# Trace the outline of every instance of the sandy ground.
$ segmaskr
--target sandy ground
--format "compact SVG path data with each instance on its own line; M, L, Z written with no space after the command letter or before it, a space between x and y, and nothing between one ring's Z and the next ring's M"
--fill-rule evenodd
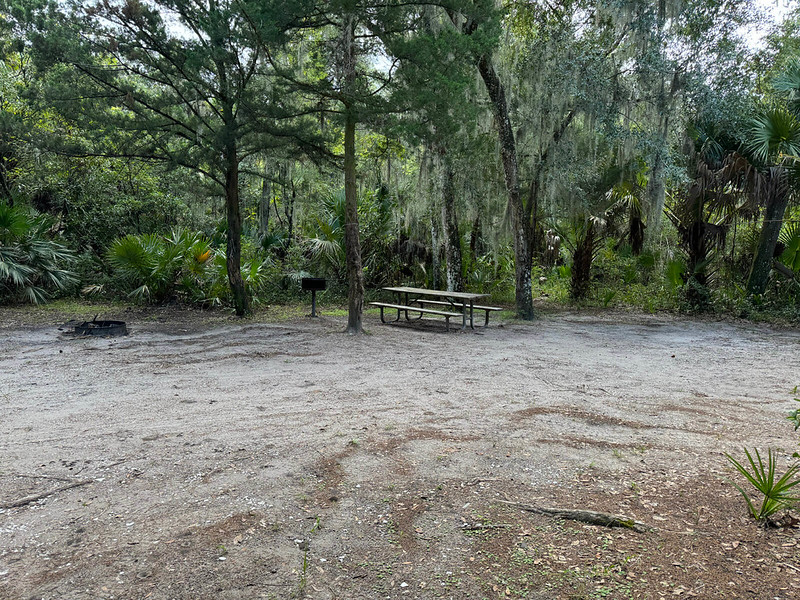
M763 326L687 320L669 316L592 315L568 313L545 317L531 324L493 324L474 333L445 333L443 325L387 326L367 315L368 335L356 338L342 334L343 320L329 317L278 324L197 322L133 320L128 338L73 338L50 325L0 327L0 535L0 599L190 598L659 598L663 597L800 598L800 532L796 529L760 531L747 518L742 500L722 476L734 477L723 452L741 453L742 446L779 448L782 461L797 449L798 436L784 418L792 407L792 388L800 383L800 332ZM622 512L658 528L651 534L638 534L558 521L505 506L500 500ZM7 506L40 495L20 507Z

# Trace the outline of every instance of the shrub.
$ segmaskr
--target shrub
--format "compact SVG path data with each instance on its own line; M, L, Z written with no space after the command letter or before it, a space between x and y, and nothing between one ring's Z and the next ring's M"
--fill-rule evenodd
M154 234L130 235L114 240L109 250L109 260L126 288L130 290L129 296L142 300L161 303L171 299L179 288L191 299L196 301L204 298L203 289L209 265L214 254L209 243L202 234L181 229L175 229L168 238Z
M194 232L183 229L175 229L167 238L156 234L130 235L114 240L109 250L108 257L119 285L129 296L144 302L162 303L178 299L194 304L217 306L228 303L231 299L226 260L226 251L222 248L214 248L211 241L201 232ZM243 240L241 272L247 292L255 304L270 295L276 286L280 286L285 274L270 258L263 259L261 250L247 240ZM92 291L99 286L89 286L84 291ZM299 276L308 276L304 271Z
M68 269L75 261L74 253L58 242L50 239L49 232L52 226L51 220L46 217L32 213L20 207L0 203L0 302L23 301L34 303L44 302L48 299L50 290L63 290L76 282L75 275Z

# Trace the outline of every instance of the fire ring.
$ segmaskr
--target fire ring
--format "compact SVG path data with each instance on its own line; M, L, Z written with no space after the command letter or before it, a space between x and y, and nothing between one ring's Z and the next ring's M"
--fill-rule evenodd
M85 322L75 326L75 333L79 335L104 336L108 337L113 336L124 336L128 333L125 321L103 320L94 320Z

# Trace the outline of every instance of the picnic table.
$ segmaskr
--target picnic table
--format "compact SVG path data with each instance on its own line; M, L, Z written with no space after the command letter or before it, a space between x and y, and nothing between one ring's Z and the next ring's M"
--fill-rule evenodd
M462 331L466 330L468 322L470 328L474 330L474 310L482 310L486 312L485 325L488 325L489 312L502 310L496 307L482 306L475 305L475 300L489 296L485 294L439 290L401 286L402 287L384 287L383 290L397 295L397 304L377 302L369 303L381 309L381 321L385 323L384 316L384 308L397 310L396 322L400 319L401 314L405 314L406 320L410 320L408 313L419 313L418 319L424 314L432 314L445 317L448 330L450 318L462 317ZM426 304L452 309L446 310L425 308Z

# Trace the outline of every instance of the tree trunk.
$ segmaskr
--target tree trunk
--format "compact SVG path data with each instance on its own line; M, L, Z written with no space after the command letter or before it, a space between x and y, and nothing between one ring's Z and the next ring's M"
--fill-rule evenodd
M225 202L227 229L226 269L236 315L241 317L249 313L249 305L245 287L241 272L241 245L242 223L239 196L239 174L238 135L234 104L229 95L228 75L223 61L216 61L217 71L222 100L222 120L224 124L222 157L225 173Z
M239 201L239 170L237 152L235 144L230 144L226 150L226 183L225 188L227 228L227 249L226 262L228 278L232 294L235 311L237 316L243 316L250 312L244 283L241 273L241 241L242 225Z
M388 137L385 137L387 144L387 187L391 188L391 177L392 173L391 158L391 146L389 142Z
M763 223L747 284L747 291L749 295L763 294L766 288L774 254L788 201L790 196L788 186L783 185L783 182L775 181L775 193L772 194L766 206ZM785 177L785 171L781 168L774 168L772 177Z
M271 181L266 178L266 172L265 177L262 181L262 186L258 208L259 235L262 237L268 234L269 228L270 208L271 186Z
M661 220L664 211L665 195L665 184L664 179L669 128L669 113L672 98L677 90L677 83L676 74L673 74L673 80L669 92L667 88L666 73L661 73L658 93L655 99L655 106L658 117L658 138L656 142L658 146L653 158L646 190L647 201L646 214L650 236L656 236L660 232ZM655 42L659 46L666 41L664 30L667 21L666 0L659 0L656 22L656 28L654 32Z
M665 184L664 180L665 164L665 159L664 155L666 151L666 147L659 147L655 153L650 171L646 188L647 204L647 217L648 229L651 235L657 235L660 230L661 224L661 217L664 211L665 197ZM666 146L666 135L657 142Z
M533 258L537 253L543 255L545 250L544 235L539 236L540 231L543 235L545 233L541 224L539 210L541 193L549 172L552 155L577 113L577 108L572 108L564 117L555 129L538 157L538 161L533 166L528 196L528 200L524 215L526 226L528 230L529 258L532 266Z
M9 206L14 207L14 199L12 191L13 183L13 178L12 174L17 166L18 162L14 157L13 151L6 143L0 157L0 198L5 198Z
M296 195L296 191L293 176L290 181L291 193L285 204L285 211L287 219L288 228L287 249L292 245L294 233L294 215Z
M482 230L480 213L478 213L473 222L470 235L470 258L473 265L477 263L478 259L484 252L482 237Z
M577 242L576 248L573 253L573 260L571 277L570 296L573 300L583 300L587 295L590 287L591 267L594 256L595 240L595 234L594 223L590 221L586 224L586 228L582 233Z
M539 236L539 229L543 229L540 222L539 216L539 201L542 184L545 174L546 169L544 163L547 159L546 152L539 165L533 171L529 188L526 221L529 225L530 229L529 244L529 254L532 265L534 256L538 255L540 262L546 248L544 242L544 235Z
M13 195L11 192L11 187L8 179L5 175L3 166L0 163L0 198L5 198L9 206L13 207L14 203Z
M463 266L459 232L455 206L454 174L452 169L452 165L444 147L440 145L438 149L441 160L442 194L442 218L445 246L447 291L464 291Z
M530 320L533 316L531 273L532 265L527 226L519 188L518 163L514 136L509 117L504 88L495 71L490 59L484 55L478 60L478 67L491 101L495 123L498 133L506 187L512 212L512 222L515 258L515 292L517 317Z
M356 173L355 140L356 118L352 104L347 104L345 108L344 153L345 203L345 232L346 264L348 279L348 320L346 332L350 334L361 334L363 330L362 325L362 317L364 290L364 285L359 230ZM345 60L344 69L346 90L353 90L355 82L355 19L353 15L346 15L344 29Z
M435 217L435 210L431 208L431 284L433 289L439 289L440 283L440 264L439 259L440 255L439 250L439 233L437 227L437 220Z

